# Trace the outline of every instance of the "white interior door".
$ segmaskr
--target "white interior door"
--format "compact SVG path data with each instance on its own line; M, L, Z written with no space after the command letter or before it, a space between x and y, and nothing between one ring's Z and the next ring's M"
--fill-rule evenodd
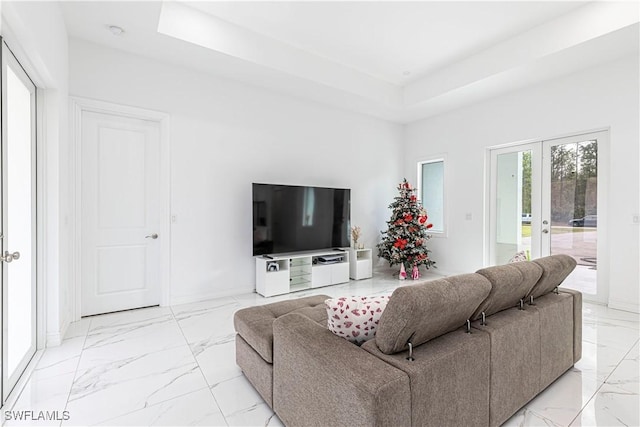
M2 195L1 199L0 262L2 290L2 402L6 399L36 351L36 160L36 88L6 45L2 42L2 116L1 171Z
M81 191L81 315L84 316L160 304L161 295L160 276L160 201L160 124L156 122L94 112L82 112L81 173L82 178Z

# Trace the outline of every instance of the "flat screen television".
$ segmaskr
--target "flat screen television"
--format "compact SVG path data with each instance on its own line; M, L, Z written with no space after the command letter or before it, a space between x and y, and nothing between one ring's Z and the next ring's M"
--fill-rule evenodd
M350 246L350 189L327 188L254 183L252 187L253 201L253 256L260 255L337 248L345 248Z

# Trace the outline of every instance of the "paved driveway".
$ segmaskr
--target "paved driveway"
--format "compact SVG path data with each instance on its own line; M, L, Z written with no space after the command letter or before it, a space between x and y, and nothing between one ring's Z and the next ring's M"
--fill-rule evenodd
M579 265L595 267L597 258L597 230L594 228L585 228L580 231L574 232L572 227L558 226L552 226L551 230L552 234L551 239L551 254L566 254L575 258ZM521 239L524 245L531 245L531 237Z
M551 254L563 253L571 256L575 258L579 265L591 266L595 267L597 258L597 233L596 229L589 228L585 228L583 232L576 232L554 233L554 230L566 227L552 227L551 246Z

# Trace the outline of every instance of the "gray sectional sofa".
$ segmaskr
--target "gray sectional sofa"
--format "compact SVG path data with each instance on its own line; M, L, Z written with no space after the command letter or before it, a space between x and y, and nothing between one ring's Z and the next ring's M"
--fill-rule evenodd
M287 426L496 426L501 424L571 367L581 356L582 299L579 292L557 288L577 264L570 256L555 255L535 260L482 269L477 272L399 288L394 291L380 319L375 338L358 346L328 331L324 302L329 296L321 295L238 310L234 318L236 330L236 360L248 379ZM412 357L407 354L411 345Z

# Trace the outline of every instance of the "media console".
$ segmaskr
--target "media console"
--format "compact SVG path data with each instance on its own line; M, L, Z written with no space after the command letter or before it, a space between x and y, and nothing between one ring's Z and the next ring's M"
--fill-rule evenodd
M350 274L349 251L343 250L331 250L302 252L255 257L256 263L256 292L266 297L284 294L297 291L348 282Z

